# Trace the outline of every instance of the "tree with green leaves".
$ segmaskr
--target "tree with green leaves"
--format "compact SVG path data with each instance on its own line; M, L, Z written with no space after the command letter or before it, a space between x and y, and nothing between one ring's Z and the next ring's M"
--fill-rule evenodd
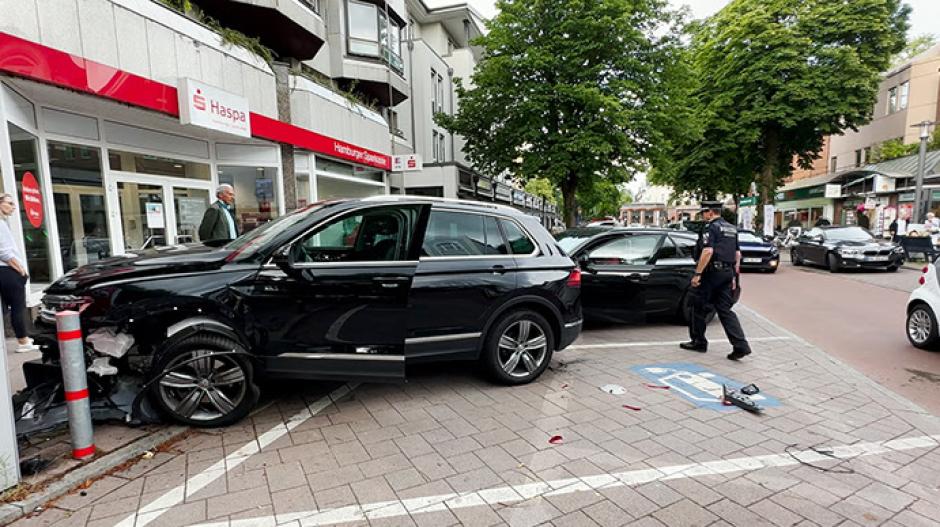
M610 217L619 217L621 206L633 202L632 194L628 191L620 188L609 180L600 180L590 189L579 192L578 198L581 220Z
M687 77L684 61L677 59L678 33L675 27L676 15L668 9L667 0L498 0L499 14L488 23L488 33L475 41L485 52L472 77L472 88L458 82L459 111L455 116L437 115L436 120L447 129L466 138L465 153L479 171L492 175L507 173L522 181L544 177L562 192L565 222L572 227L576 218L578 193L592 192L601 181L615 185L629 180L653 160L666 165L672 139L680 134L685 103L675 93Z
M871 120L881 76L895 54L904 48L910 8L898 0L733 0L726 7L693 29L690 52L695 86L691 99L698 122L690 134L683 136L674 155L675 169L657 171L658 182L672 183L679 191L742 193L756 177L764 204L769 202L773 191L792 171L793 158L807 168L821 149L824 136L858 128Z
M540 197L552 204L557 204L556 189L548 179L544 178L531 178L526 183L524 189L527 193Z
M899 66L909 61L918 55L931 48L938 43L938 37L934 34L922 34L908 40L903 50L893 57L891 63L891 68Z

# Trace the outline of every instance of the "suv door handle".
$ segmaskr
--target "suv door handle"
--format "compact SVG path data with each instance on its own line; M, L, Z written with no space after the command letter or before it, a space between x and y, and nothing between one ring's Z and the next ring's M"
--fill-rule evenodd
M405 284L409 281L409 277L375 277L372 282L378 283L380 287L390 289L399 287Z
M491 267L491 270L493 274L503 274L507 271L506 270L505 266L501 265L495 265Z
M648 279L649 273L632 273L627 276L628 281L629 280L634 281L639 281Z

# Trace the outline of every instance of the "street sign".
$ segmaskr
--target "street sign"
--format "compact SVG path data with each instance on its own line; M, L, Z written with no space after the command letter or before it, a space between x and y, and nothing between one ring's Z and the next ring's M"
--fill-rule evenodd
M746 384L725 377L710 371L700 365L688 363L665 363L652 365L638 366L630 368L633 372L656 384L670 387L670 391L676 393L697 406L718 411L725 411L736 410L735 406L727 406L722 403L723 397L723 385L726 384L735 389L742 387ZM760 393L750 397L763 408L780 406L780 402L774 398Z
M744 197L739 200L739 206L742 207L749 206L753 206L757 204L758 196L747 196L749 197Z

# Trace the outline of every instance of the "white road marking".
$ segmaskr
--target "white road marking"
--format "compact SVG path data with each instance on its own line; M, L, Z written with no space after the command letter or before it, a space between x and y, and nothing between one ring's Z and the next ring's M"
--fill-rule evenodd
M685 341L679 340L674 341L658 341L636 342L605 343L599 344L574 344L565 349L571 350L588 349L596 349L642 347L667 346L676 346ZM757 337L748 339L749 342L768 342L794 340L792 336L772 336L770 337ZM728 344L729 342L725 339L709 340L709 344Z
M267 446L273 443L295 428L347 395L359 385L355 383L347 383L321 398L289 418L286 423L276 425L253 440L201 472L191 477L184 483L168 491L150 503L143 505L136 511L119 522L115 527L145 527L165 513L171 508L184 502L186 498L195 494L247 460L252 455L258 453ZM269 523L237 523L239 527L274 525L273 517ZM206 525L230 525L226 522Z
M874 455L940 446L940 435L911 437L878 442L861 443L787 453L717 460L705 462L538 482L485 489L461 494L455 493L299 512L278 516L263 516L250 519L203 523L193 527L265 527L275 525L286 527L312 527L445 510L451 510L484 505L504 505L536 498L628 486L634 486L652 482L756 471L768 468L792 466L802 463L823 464L838 459L842 460Z

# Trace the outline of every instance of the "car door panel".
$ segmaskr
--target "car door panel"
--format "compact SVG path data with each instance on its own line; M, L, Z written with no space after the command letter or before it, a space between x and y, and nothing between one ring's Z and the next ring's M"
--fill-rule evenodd
M684 294L688 288L696 265L695 261L691 256L691 251L695 244L695 239L681 240L681 245L677 244L671 236L666 236L656 256L647 286L646 305L646 312L651 315L664 315L677 313Z
M517 265L502 235L495 216L445 209L434 209L422 242L422 252L410 294L405 354L408 361L443 356L472 358L480 348L483 329L493 310L504 304L517 288Z
M650 261L661 240L661 235L622 233L607 237L588 246L579 253L579 259L582 263L582 305L586 315L592 318L614 322L630 322L641 321L645 318L647 289L653 269Z
M412 259L414 232L425 205L397 205L370 208L335 220L294 242L279 255L278 264L265 266L259 273L254 286L254 292L246 301L255 326L261 329L267 371L272 374L308 378L333 378L400 379L404 374L404 344L409 292L417 269L417 261Z

